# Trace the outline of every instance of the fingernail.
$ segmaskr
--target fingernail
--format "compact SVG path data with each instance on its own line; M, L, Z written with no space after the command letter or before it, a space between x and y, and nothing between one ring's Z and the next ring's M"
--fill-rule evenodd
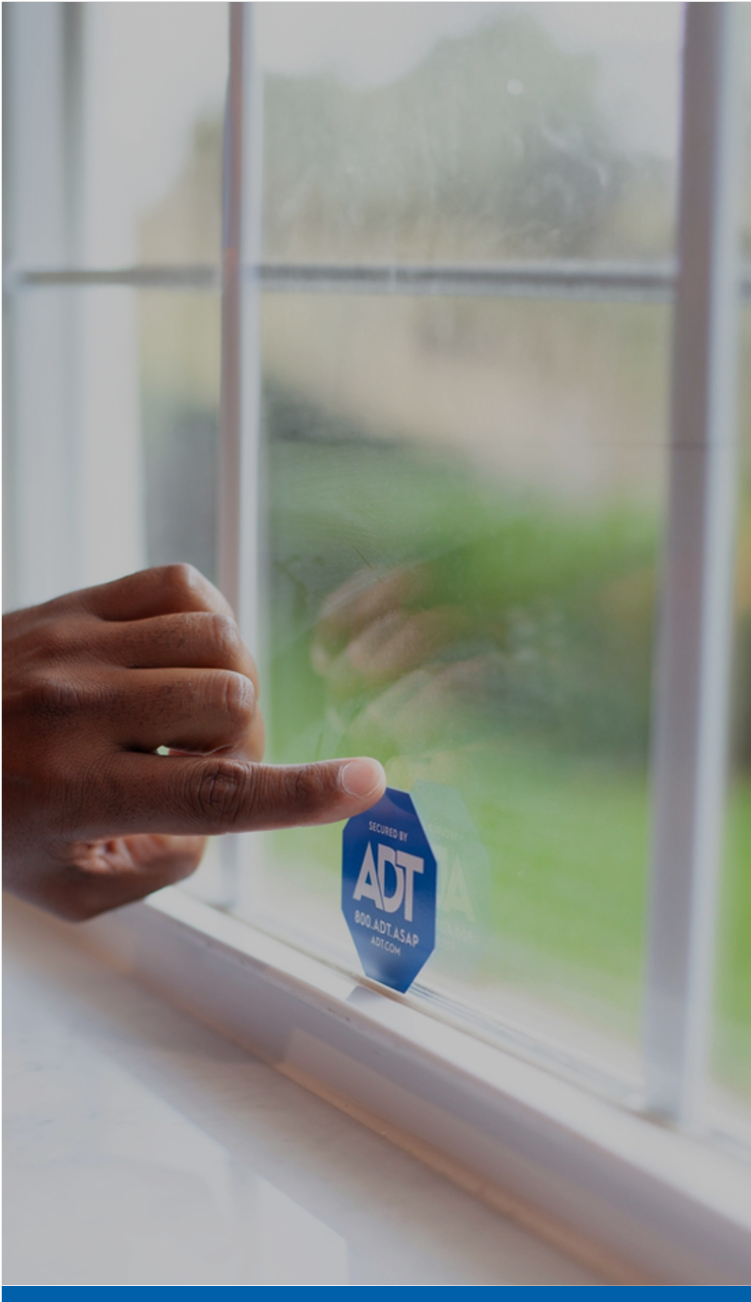
M386 778L383 766L376 760L367 758L354 760L345 765L340 772L339 778L340 784L346 793L360 799L364 799L373 794L385 785Z

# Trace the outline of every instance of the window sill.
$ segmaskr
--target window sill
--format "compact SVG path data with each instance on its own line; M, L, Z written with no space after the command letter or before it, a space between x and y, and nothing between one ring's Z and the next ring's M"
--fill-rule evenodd
M743 1165L687 1136L621 1109L507 1052L443 1024L214 909L172 888L143 903L97 919L81 929L90 944L206 1023L227 1034L284 1073L417 1156L481 1198L619 1283L742 1285L751 1279L751 1176Z

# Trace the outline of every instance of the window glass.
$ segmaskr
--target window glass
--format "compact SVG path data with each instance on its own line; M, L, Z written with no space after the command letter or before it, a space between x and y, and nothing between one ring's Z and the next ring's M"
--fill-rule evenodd
M655 566L662 528L669 311L654 305L284 295L264 303L264 421L269 478L270 684L266 700L272 758L284 761L373 753L386 763L390 784L412 791L437 847L443 882L439 948L420 981L498 1008L499 996L531 1026L533 999L546 1001L548 1030L555 1014L588 1016L604 1030L635 1037L639 1004L647 824L647 760ZM248 915L269 912L353 962L339 910L340 828L323 828L268 836L266 862L248 885Z
M14 304L12 351L16 369L9 399L16 436L12 469L20 484L12 513L19 574L19 602L43 600L80 585L104 581L147 565L188 560L215 577L215 478L219 397L220 301L216 293L168 293L109 286L79 289L31 289Z
M272 759L284 761L372 753L385 762L390 784L411 791L439 855L439 948L418 979L422 987L568 1043L575 1023L577 1044L631 1071L639 1024L648 828L648 757L656 566L662 537L671 311L656 298L563 302L541 284L536 298L450 295L437 279L433 294L373 296L358 284L355 264L349 294L265 293L262 306L263 454L268 476L266 705ZM672 255L679 54L678 7L649 5L638 20L632 6L562 6L343 6L262 6L259 22L264 79L264 247L266 257L434 263L515 259L642 260ZM340 828L268 835L244 884L244 912L358 967L340 910ZM299 21L311 39L285 43L282 34Z
M144 465L144 496L147 563L164 564L182 561L191 563L216 582L217 465L220 374L220 305L218 293L169 293L146 290L139 295L139 343L141 374L141 412Z
M86 108L83 133L83 166L82 259L93 265L116 265L135 261L184 262L220 259L220 143L228 60L227 5L210 3L180 4L156 2L144 6L124 3L86 5L84 56Z
M269 259L484 262L500 259L666 257L672 248L680 11L678 4L435 4L292 4L259 6L259 42L265 78L264 250Z
M137 295L121 286L88 288L26 288L9 303L7 347L12 369L6 394L8 425L13 437L6 447L8 478L14 484L10 547L17 575L13 604L32 604L81 586L104 581L142 567L146 563L142 522L143 462L140 436Z

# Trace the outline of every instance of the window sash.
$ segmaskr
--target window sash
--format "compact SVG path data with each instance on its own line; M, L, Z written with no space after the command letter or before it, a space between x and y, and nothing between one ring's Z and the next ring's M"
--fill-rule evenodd
M330 290L346 287L461 292L467 285L482 292L546 290L576 297L577 291L664 298L675 288L669 497L662 625L657 665L653 776L653 835L643 1047L648 1109L672 1119L691 1121L707 1067L717 886L721 841L728 717L733 528L734 406L738 292L737 234L734 195L737 141L733 114L740 102L736 5L725 3L685 6L678 275L669 267L544 267L491 269L263 266L261 262L260 81L255 60L252 3L232 3L230 30L231 52L228 102L224 288L227 361L224 495L220 509L227 561L224 580L241 613L243 631L258 652L258 549L241 543L238 523L250 513L259 521L260 422L258 304L261 287ZM236 881L237 859L228 869Z

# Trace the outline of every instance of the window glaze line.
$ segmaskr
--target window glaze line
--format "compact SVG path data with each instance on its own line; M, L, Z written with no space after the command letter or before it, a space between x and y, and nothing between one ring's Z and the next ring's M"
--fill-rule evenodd
M587 262L583 259L474 265L336 264L265 262L258 269L263 288L281 292L366 292L404 294L437 294L473 296L585 297L669 301L674 286L675 274L672 263Z
M257 284L266 293L352 293L560 298L634 302L671 302L675 296L676 272L672 262L646 263L611 262L589 263L583 260L536 263L512 263L476 266L444 265L401 265L262 262L245 268L244 279ZM197 291L217 291L221 284L220 268L207 264L188 266L137 266L121 268L96 268L8 269L5 279L5 292L16 293L37 288L121 285L134 288ZM740 296L751 302L751 271L747 267L739 280Z
M737 302L736 134L741 108L736 63L736 5L687 5L684 50L678 277L674 325L669 507L655 701L653 786L654 815L644 1042L647 1102L653 1112L684 1123L693 1121L706 1068L714 960L715 908L721 849L728 721L736 432Z
M136 288L157 288L195 290L218 290L221 285L220 267L209 265L177 266L138 266L129 267L80 269L74 268L6 269L4 277L4 292L12 294L39 288L72 287L122 286Z

